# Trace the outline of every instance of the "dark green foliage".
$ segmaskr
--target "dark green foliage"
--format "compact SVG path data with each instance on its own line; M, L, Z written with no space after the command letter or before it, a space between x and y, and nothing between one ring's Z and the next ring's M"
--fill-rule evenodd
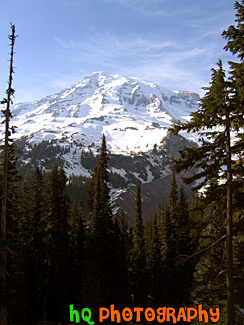
M10 233L12 234L9 247L12 252L9 257L9 271L10 275L9 282L10 293L9 300L9 311L12 319L16 322L24 323L33 322L42 319L41 312L42 308L41 303L40 283L38 282L40 273L39 273L42 262L40 261L41 255L41 249L42 245L40 241L39 230L39 221L41 217L42 195L42 176L39 170L35 169L31 183L27 185L26 181L23 182L15 200L15 212L12 216L12 220ZM20 299L22 302L21 306L19 303Z
M178 206L178 211L179 209L178 216L178 246L177 251L180 256L184 254L184 252L190 252L189 230L190 230L189 225L190 220L189 213L189 209L184 190L182 186L180 188Z
M164 286L163 277L163 266L161 258L161 248L160 239L159 226L160 220L156 213L155 213L152 221L147 221L145 228L146 250L146 260L148 276L147 280L148 282L148 289L149 299L148 304L155 308L165 303L163 293L163 284Z
M239 110L231 104L231 96L229 96L229 84L226 79L221 60L218 61L218 70L212 69L212 79L205 95L201 100L200 109L192 113L192 117L190 121L186 123L182 123L178 122L174 127L174 131L176 134L181 130L187 130L187 132L195 132L199 135L201 142L201 148L186 148L181 152L181 156L176 163L176 169L179 171L194 167L200 168L198 173L186 181L190 183L198 179L198 184L194 189L199 189L205 185L206 195L209 201L219 199L226 194L226 211L227 229L226 233L227 271L227 279L226 283L227 289L227 298L228 324L234 323L233 259L232 242L232 185L234 172L232 168L232 164L233 154L236 153L236 149L231 143L230 132L236 129L235 124L238 119Z
M178 256L177 247L178 233L178 192L176 180L174 172L173 174L170 194L169 197L168 204L163 213L162 218L161 231L160 235L161 243L161 257L163 266L164 288L163 294L167 305L176 307L179 306L179 287L176 264Z
M237 194L234 198L234 207L235 207L233 216L234 224L233 231L233 235L234 269L234 285L235 290L236 304L238 308L243 308L244 304L244 260L243 256L244 242L244 213L243 215L244 208L243 191Z
M74 201L79 202L77 201L82 201L83 203L84 217L85 219L89 212L88 201L89 203L89 178L81 176L76 176L72 175L69 179L69 181L67 185L67 194L72 202Z
M9 286L13 288L9 310L15 322L32 324L46 320L52 323L59 319L63 323L68 316L67 306L71 303L92 308L96 320L98 307L113 304L120 310L127 306L151 306L155 308L162 306L178 307L196 302L210 307L214 306L221 307L221 318L225 315L225 255L224 238L218 241L224 234L224 223L225 215L223 211L224 197L209 205L209 198L193 198L190 208L182 187L178 190L175 174L173 174L171 189L167 206L163 210L159 207L152 220L146 222L144 230L142 215L141 183L136 186L135 222L131 232L128 227L127 216L122 212L117 215L113 224L109 198L109 190L107 170L106 144L104 140L101 150L102 155L94 171L93 180L93 201L89 224L87 224L86 210L81 202L74 202L71 209L65 191L67 181L63 170L55 165L48 177L44 189L42 173L37 167L34 171L31 180L23 183L18 195L16 215L13 231L15 235L11 246L15 254L10 260L9 269L12 276ZM241 307L243 290L243 234L238 229L242 229L243 218L241 212L235 216L238 225L235 234L234 246L235 250L234 258L235 263L238 301ZM243 209L242 192L235 192L234 202L240 211ZM18 308L20 299L24 303Z
M62 166L65 162L62 156L70 152L70 147L66 145L66 146L61 145L62 141L57 142L56 140L45 140L39 143L34 145L30 144L28 146L28 151L26 148L26 143L28 140L25 136L20 139L16 140L16 147L20 154L20 158L17 165L22 175L30 176L29 174L29 170L32 170L37 163L43 168L44 168L50 171L55 161L58 166ZM23 162L23 160L28 160L28 163Z
M195 263L194 279L191 293L193 301L197 301L199 304L203 303L206 307L215 306L219 306L221 310L221 322L224 323L226 316L226 262L225 233L225 225L224 225L226 216L224 206L224 201L220 202L213 202L207 206L203 203L203 217L201 223L202 229L199 238Z
M96 228L96 222L98 222L101 218L104 225L104 227L111 227L112 219L112 214L110 204L110 200L108 182L109 180L107 168L108 168L107 162L108 162L107 152L105 138L103 135L102 147L101 145L101 151L98 162L94 170L91 182L91 191L90 189L91 194L92 208L90 222L90 228L91 234Z
M239 2L236 1L234 7L236 10L236 25L231 25L228 30L223 32L222 36L228 41L224 49L230 52L238 57L238 62L230 61L230 82L229 84L231 96L230 102L233 113L232 114L232 128L235 129L239 136L240 141L236 143L233 147L233 153L237 154L241 152L243 153L244 148L243 133L241 129L244 125L243 111L244 101L244 45L243 38L244 30L243 26L244 22L244 4L243 0ZM243 175L243 155L239 157L232 169L240 175Z
M188 204L182 187L180 188L180 192L178 194L178 186L177 186L175 173L173 173L172 180L171 189L167 206L166 207L161 214L159 226L159 232L161 247L161 254L162 268L163 272L162 276L164 280L162 286L162 294L167 305L177 307L189 304L190 300L191 286L192 281L193 265L191 261L187 261L187 257L192 253L190 227L190 218L188 208Z
M98 162L94 170L91 182L90 192L91 198L91 212L89 224L89 231L88 236L86 280L85 287L87 304L93 308L93 310L98 310L98 306L108 306L112 303L115 296L114 279L115 277L113 265L114 249L113 251L114 228L112 221L112 214L110 204L107 165L108 160L105 137L103 135L101 150Z
M68 238L67 234L68 224L68 198L65 191L66 181L66 177L62 168L58 169L56 164L54 164L49 176L44 192L44 211L40 221L42 234L43 256L43 282L43 291L45 307L47 314L47 320L54 321L57 314L60 314L60 319L64 319L68 301L67 300L67 280L70 276L67 274L68 256Z
M212 69L212 80L206 94L201 100L201 106L199 110L192 113L192 119L186 123L182 123L178 122L174 127L174 132L177 133L181 130L185 130L188 132L198 132L202 145L199 147L185 148L181 153L181 157L176 163L176 170L179 171L187 169L194 166L200 169L193 177L185 180L188 184L199 179L201 181L194 187L198 189L205 185L212 186L216 185L219 180L226 179L226 174L224 171L224 167L227 163L226 158L226 138L225 134L226 130L227 117L230 108L228 105L227 94L227 87L228 85L225 79L225 74L222 68L221 59L218 63L218 70ZM214 128L218 126L219 128L223 127L223 132Z
M21 178L19 174L18 170L16 167L17 160L15 148L15 144L14 143L10 143L8 147L8 196L9 198L7 207L9 211L8 210L9 217L8 219L11 224L11 214L14 214L15 206L14 202L15 202L17 196L17 192ZM0 159L0 192L2 198L3 184L3 155L4 151L2 146L1 148ZM0 208L2 203L0 200Z
M29 228L31 233L29 247L29 265L27 287L29 299L29 308L30 322L34 322L42 319L43 302L42 293L42 276L41 272L43 265L42 235L41 226L41 218L43 214L43 192L44 186L43 181L43 177L42 173L38 167L36 167L33 172L30 183L29 190L28 202L29 210Z
M91 170L95 167L97 163L99 158L98 156L94 156L93 152L91 150L88 152L82 151L81 155L81 159L80 160L83 167L89 170Z
M168 243L168 248L170 252L171 257L175 258L178 254L178 238L179 222L178 217L179 213L178 200L178 187L176 181L176 176L174 171L173 173L171 186L171 190L169 195L168 206L166 212L168 219L169 228L168 232L169 234Z
M85 231L84 210L82 202L79 200L77 204L75 200L69 212L68 224L69 250L69 260L68 264L69 274L69 299L74 303L86 303L83 300L82 288L84 280L84 265L86 257L85 254L86 234Z
M112 173L112 171L109 175L109 179L111 184L113 184L113 187L116 188L126 188L127 184L127 182L123 177L116 173Z
M191 288L193 271L194 269L194 265L193 261L187 260L185 258L194 252L194 250L192 247L192 240L190 232L191 228L189 210L188 202L187 202L184 190L181 185L179 193L178 208L178 219L177 244L176 248L177 254L176 264L177 272L177 276L179 284L179 294L181 304L182 300L186 306L190 301Z
M129 235L128 222L127 218L122 210L120 213L116 215L114 224L115 228L114 247L114 260L113 262L115 270L114 271L115 276L114 280L115 292L117 293L117 297L115 297L117 306L121 310L124 308L125 304L129 302L131 298L130 296L129 273L129 251L131 239Z
M146 262L145 249L144 228L142 216L142 209L141 188L141 184L139 180L138 181L136 191L135 214L135 219L133 229L133 237L132 248L130 254L130 268L131 290L132 295L133 293L134 301L135 305L141 306L145 306L147 301L146 273L145 268Z
M16 165L17 159L15 153L15 146L13 142L9 140L8 151L8 174L7 185L8 189L7 191L6 214L6 224L7 246L8 251L7 258L7 274L10 274L7 278L7 299L13 303L8 305L8 311L13 317L18 315L19 319L23 319L22 316L26 319L25 312L27 308L26 298L23 286L25 279L23 275L25 271L26 264L26 260L21 260L22 248L18 246L19 231L18 210L18 186L20 181L20 177ZM1 148L0 165L0 207L2 211L2 203L4 184L3 178L4 176L4 148ZM18 292L24 300L23 308L18 310L12 306L16 307L18 302L18 296L13 293ZM0 232L0 237L2 240L2 235ZM23 263L23 267L20 265Z
M29 188L25 181L23 182L18 194L15 198L15 210L11 217L11 229L10 226L12 236L9 247L12 253L9 257L8 262L8 271L10 274L10 278L8 282L9 292L9 312L12 318L17 322L27 322L28 318L28 310L27 279L26 275L28 274L29 262L29 249L31 234L31 230L28 223L29 211L28 197L29 195ZM20 307L19 303L19 298L23 303Z
M224 49L229 51L233 53L233 54L237 54L237 56L242 62L244 58L244 44L243 40L244 34L243 22L244 16L244 1L242 0L241 1L241 2L236 1L234 7L236 10L236 18L235 23L236 21L236 26L232 25L228 28L228 30L223 32L222 35L226 40L228 40L227 44Z

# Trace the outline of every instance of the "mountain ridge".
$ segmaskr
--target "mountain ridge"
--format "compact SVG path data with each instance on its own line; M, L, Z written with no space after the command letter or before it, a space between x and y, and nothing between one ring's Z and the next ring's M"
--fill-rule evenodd
M98 158L102 135L105 134L110 159L109 164L109 172L111 183L111 195L114 206L114 213L120 204L126 212L126 206L125 202L129 200L129 196L133 196L134 186L139 178L145 187L145 193L151 192L150 201L153 205L153 196L157 197L157 193L154 193L154 187L158 190L165 181L169 185L169 178L172 172L173 160L184 146L196 145L193 141L192 135L185 134L175 137L168 132L168 128L177 120L185 121L190 118L190 113L198 108L199 95L188 91L171 91L154 83L113 74L106 74L102 72L96 72L84 78L72 86L57 93L31 103L21 103L14 105L11 109L14 116L13 124L17 126L17 132L13 135L20 153L20 158L18 162L20 169L25 171L37 165L44 170L50 170L53 162L63 166L68 178L79 176L87 178L91 176L92 170ZM167 197L168 191L164 189L163 200Z
M32 103L22 103L14 105L12 112L16 117L14 122L18 128L17 138L28 135L30 144L38 143L44 140L64 140L77 141L85 147L94 143L95 151L99 148L100 140L102 132L106 135L108 148L111 152L126 154L145 152L153 149L154 145L159 143L166 134L169 126L178 119L183 120L189 118L190 112L196 108L199 96L194 93L183 91L173 92L165 88L149 82L117 75L105 74L100 71L84 78L71 87Z

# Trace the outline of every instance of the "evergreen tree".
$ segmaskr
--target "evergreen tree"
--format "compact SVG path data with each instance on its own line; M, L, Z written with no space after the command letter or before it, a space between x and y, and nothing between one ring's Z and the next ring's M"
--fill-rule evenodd
M190 290L192 281L193 265L189 261L185 262L191 253L191 245L189 221L189 215L188 206L182 186L178 194L178 188L176 180L175 170L172 176L171 190L170 191L167 207L163 211L162 216L160 221L159 234L161 245L161 257L163 272L163 276L164 280L163 284L162 295L167 305L177 307L189 304L190 300Z
M243 45L244 30L243 26L244 20L244 1L242 0L240 2L236 1L234 5L236 12L236 25L231 25L228 30L223 32L222 35L227 41L227 43L224 49L231 52L233 55L237 55L238 62L230 61L230 80L231 94L232 94L231 98L232 106L235 111L235 116L234 123L236 130L240 130L244 122L243 117L244 93L244 78L243 74L244 68L244 43ZM241 138L243 136L240 134Z
M43 248L42 238L41 219L44 213L43 193L44 189L43 176L41 171L37 166L32 173L30 182L29 191L28 201L29 211L29 220L28 220L30 232L30 240L28 249L29 251L29 264L27 284L28 286L29 310L29 322L34 323L42 320L44 306L43 305L43 296L42 298L43 290L43 282L45 281L43 278L43 262L45 258Z
M168 207L170 218L169 222L170 224L170 236L172 256L176 257L178 255L178 251L179 247L178 242L179 221L179 216L178 195L178 188L176 180L176 176L175 169L173 172L171 186L171 190L169 196L168 203Z
M151 219L146 219L145 222L145 228L144 232L145 242L145 246L146 262L148 270L150 269L150 255L151 251L152 241L153 224Z
M234 264L235 276L234 280L235 286L235 290L236 304L239 309L242 309L244 305L244 259L243 255L244 245L244 225L243 210L243 206L242 209L236 211L233 216L234 217L235 225L233 231L233 240ZM244 202L243 199L242 202Z
M12 320L17 323L23 323L27 324L28 322L29 301L27 291L28 270L29 262L29 252L28 252L30 241L31 231L29 223L29 206L28 202L29 194L29 187L26 181L23 181L17 196L15 198L15 213L11 215L12 219L10 231L12 235L11 241L9 247L11 253L8 259L8 271L10 275L8 282L9 292L8 298L9 300L8 309ZM20 306L19 301L23 301Z
M177 245L177 258L176 262L177 270L177 275L179 284L179 296L181 303L188 304L190 300L191 287L193 274L194 265L192 261L186 261L186 257L193 253L192 246L191 248L190 220L188 202L187 202L183 187L181 186L179 191L178 212L178 222Z
M226 216L224 207L225 203L223 199L222 202L218 202L214 201L203 208L203 218L201 222L202 230L199 237L199 241L197 249L196 261L192 291L192 300L209 308L213 306L218 306L221 310L221 323L225 322L226 312L226 291L225 287L226 267L226 254L224 238L225 236L225 230L224 225Z
M232 184L233 180L232 155L239 153L240 143L237 136L237 140L234 145L231 143L230 132L236 129L235 125L239 115L239 111L233 106L228 93L229 90L221 60L218 61L218 69L212 69L212 80L204 97L202 98L199 110L192 113L192 117L190 121L186 123L176 123L174 127L175 134L182 130L197 132L201 138L201 147L195 148L185 148L181 153L181 157L177 162L177 171L182 170L194 166L199 168L199 172L194 176L187 180L187 182L198 180L199 184L195 187L200 189L203 185L207 189L206 193L210 198L214 196L215 200L217 196L220 198L226 194L226 209L227 231L226 241L227 245L227 294L228 316L229 317L228 324L234 324L233 275L232 240ZM224 180L226 185L220 185Z
M231 102L232 108L234 111L232 120L232 124L239 136L242 141L235 143L235 150L242 153L236 163L231 166L243 179L244 172L243 167L243 157L244 139L242 130L244 122L243 116L244 98L244 73L243 75L244 67L244 47L243 40L244 30L243 26L244 20L244 2L243 0L239 2L237 0L234 5L236 13L235 25L231 25L228 30L223 32L222 36L228 41L224 49L231 52L233 55L237 55L238 62L230 61L230 82ZM243 182L239 182L239 186L243 187ZM241 241L239 238L239 242Z
M115 296L114 287L115 275L113 262L114 254L113 242L114 238L114 226L112 222L112 213L111 211L108 178L107 164L108 158L107 153L105 136L103 135L100 154L98 162L94 169L90 190L91 198L91 211L88 237L87 260L85 292L86 292L86 301L88 305L92 307L94 311L97 311L100 306L108 306L113 303Z
M179 212L178 201L178 187L177 185L175 172L174 170L172 177L171 189L169 196L168 203L163 213L162 219L162 223L160 228L161 250L161 255L163 267L164 279L164 292L163 294L167 305L176 307L181 304L181 300L179 294L180 290L179 289L180 284L178 278L177 273L178 251L178 232L179 228L178 219Z
M183 254L188 252L188 254L190 253L190 249L189 226L189 209L184 190L182 186L181 185L179 193L178 210L178 226L179 224L178 231L178 251L179 255L183 255Z
M147 245L146 255L148 275L149 290L150 304L153 308L157 308L165 302L162 295L163 285L163 274L162 270L163 268L161 258L161 252L159 232L159 219L156 213L155 213L152 221L146 223L147 227L145 229L145 234L148 232L146 230L149 226L150 233L150 237L146 235L146 247Z
M44 258L43 262L44 266L43 291L43 296L45 307L45 318L50 321L54 321L58 319L64 321L68 302L67 299L68 287L67 280L69 277L67 265L69 260L68 255L68 236L67 232L68 226L68 198L66 194L66 177L62 168L58 169L58 168L55 162L48 177L48 179L44 193L44 205L45 207L43 215L40 221L41 225Z
M68 231L69 239L69 247L70 253L69 260L70 278L69 282L70 294L70 301L73 301L75 303L83 303L82 287L84 279L84 273L85 251L85 245L86 239L84 219L83 210L83 205L80 200L77 204L74 200L72 206L70 210L68 222L69 222L69 233Z
M9 255L8 268L10 274L9 281L9 312L13 321L17 323L33 324L34 323L41 320L41 316L42 306L40 302L40 294L39 290L40 286L40 282L36 281L41 277L42 263L41 262L37 263L36 260L40 260L40 256L42 251L42 246L38 240L39 225L33 216L33 214L38 215L38 205L43 204L39 195L36 204L33 206L33 199L36 193L35 188L32 183L30 185L24 180L15 198L10 200L15 202L15 208L11 207L11 217L12 221L8 224L10 231L12 237L10 241L9 248L12 253ZM39 213L39 220L41 216ZM19 301L23 303L20 305Z
M172 260L173 252L171 246L172 241L171 240L171 235L172 231L171 226L169 209L167 205L163 210L160 219L159 233L160 239L160 244L161 250L160 254L162 263L163 279L162 298L164 302L164 305L173 306L173 300L171 297L172 291L170 286L172 280L170 275L173 275L174 267Z
M206 205L202 197L202 195L198 195L196 196L192 195L191 199L191 203L189 206L189 224L188 226L190 230L189 229L189 233L191 240L190 247L190 251L187 258L192 254L196 252L199 240L200 235L203 228L202 223L203 218L204 214L204 209Z
M115 292L117 292L117 297L115 297L115 303L117 307L121 310L127 305L130 300L129 281L129 235L128 222L127 217L123 211L122 211L116 215L115 222L115 227L114 250L114 262L115 266L114 270L115 274Z
M130 255L130 268L131 286L132 294L134 297L134 301L135 305L141 306L145 306L147 301L147 289L145 281L146 277L145 269L146 269L145 243L144 234L144 228L142 216L142 209L141 188L141 184L139 180L138 181L136 191L135 214L135 219L133 229L133 244Z
M11 25L12 33L9 37L11 42L10 65L9 75L8 88L6 92L7 98L2 101L1 100L1 104L6 104L6 109L1 112L4 114L4 118L5 130L4 137L3 158L2 162L3 166L2 181L1 212L0 229L0 323L3 325L7 325L8 320L7 319L8 312L7 311L7 250L8 246L7 241L7 225L9 216L8 212L9 190L10 178L9 169L10 157L9 153L10 147L10 139L11 131L14 132L14 129L10 127L10 120L12 117L10 110L10 105L14 94L14 90L12 87L13 71L13 63L14 45L16 37L15 34L15 26Z

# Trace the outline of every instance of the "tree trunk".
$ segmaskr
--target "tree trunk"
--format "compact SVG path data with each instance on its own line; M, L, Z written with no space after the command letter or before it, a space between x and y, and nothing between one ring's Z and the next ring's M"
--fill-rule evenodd
M227 163L227 203L226 207L227 215L227 228L226 239L227 261L227 277L226 281L227 289L227 319L228 317L227 324L230 325L234 325L235 323L234 297L233 278L233 258L232 235L232 182L231 159L231 151L230 128L230 122L229 113L227 113L226 118L226 141Z

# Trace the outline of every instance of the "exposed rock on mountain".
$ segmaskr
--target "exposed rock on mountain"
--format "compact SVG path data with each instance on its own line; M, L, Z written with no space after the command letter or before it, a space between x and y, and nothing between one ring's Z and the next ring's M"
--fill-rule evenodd
M98 72L84 78L76 84L54 95L48 96L33 103L20 103L12 107L12 112L15 117L14 123L17 127L17 132L14 136L21 153L19 161L20 167L24 170L37 164L44 169L49 170L55 159L59 165L63 165L68 176L74 175L78 176L89 177L96 163L103 132L105 134L110 155L109 167L113 189L112 193L114 200L119 196L122 201L126 194L120 194L126 190L129 194L139 177L145 188L150 188L150 193L153 193L153 186L160 193L159 184L166 183L172 172L172 157L176 157L184 145L193 145L192 139L188 134L188 139L181 136L175 137L168 133L168 127L175 121L189 119L190 113L197 108L199 98L197 94L185 91L173 92L156 84L132 78ZM163 199L164 201L168 192L164 190L165 194Z

